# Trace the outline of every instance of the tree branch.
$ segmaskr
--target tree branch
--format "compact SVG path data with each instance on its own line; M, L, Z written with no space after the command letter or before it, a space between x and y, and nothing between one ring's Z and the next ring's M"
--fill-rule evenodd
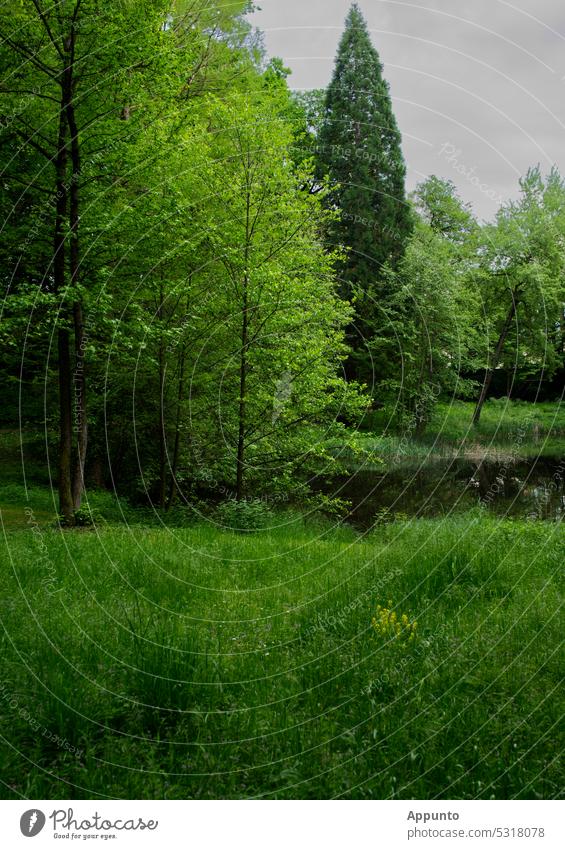
M34 6L44 27L51 42L55 48L60 57L60 58L64 60L64 55L61 49L55 39L53 35L46 16L40 6L38 0L32 0Z

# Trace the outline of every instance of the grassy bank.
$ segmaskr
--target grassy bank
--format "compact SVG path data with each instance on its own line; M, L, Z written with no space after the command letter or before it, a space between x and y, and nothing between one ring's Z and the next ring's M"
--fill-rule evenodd
M1 548L0 607L3 625L0 682L2 747L0 772L6 797L216 798L221 797L471 798L556 797L564 785L559 722L563 708L559 578L565 551L565 535L560 525L495 521L478 512L459 519L388 524L362 538L351 529L298 521L254 535L234 534L202 522L177 530L128 525L62 533L39 524L7 532ZM388 613L379 632L370 624L378 603L417 624L415 640L397 636Z
M475 405L467 402L455 401L438 405L426 434L426 440L432 442L438 440L453 444L466 443L475 443L492 446L512 445L524 456L530 456L542 452L551 452L555 445L563 446L565 442L565 403L530 403L503 399L490 399L484 406L480 422L476 427L471 424Z
M485 403L480 423L476 427L471 424L475 404L461 401L443 402L438 404L424 434L417 437L410 426L400 430L383 411L376 411L367 416L357 442L362 454L356 456L350 451L334 446L344 464L354 469L369 465L394 467L406 463L423 462L429 459L448 459L454 457L468 457L474 460L487 459L504 462L509 460L565 455L565 403L541 403L535 404L505 399L492 399Z

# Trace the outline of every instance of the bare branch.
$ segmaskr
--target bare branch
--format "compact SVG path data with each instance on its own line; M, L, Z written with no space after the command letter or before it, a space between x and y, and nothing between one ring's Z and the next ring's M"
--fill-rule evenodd
M55 48L62 60L64 60L64 55L62 51L54 37L50 27L46 16L41 8L38 0L32 0L34 6L52 44Z
M28 60L39 70L40 70L52 79L59 82L60 74L55 70L38 59L33 52L16 42L4 33L0 31L0 38L17 53Z

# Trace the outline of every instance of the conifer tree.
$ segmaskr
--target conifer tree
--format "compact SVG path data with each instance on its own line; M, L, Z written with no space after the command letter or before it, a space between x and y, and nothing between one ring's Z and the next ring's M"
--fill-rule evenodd
M326 95L325 110L319 136L317 164L319 177L328 177L331 188L330 202L340 213L340 219L334 222L328 235L332 244L344 246L346 254L340 268L343 297L354 300L356 307L356 330L352 332L351 343L357 350L356 376L368 379L367 342L386 325L387 292L385 271L387 264L393 269L401 258L412 227L410 208L405 199L405 165L401 149L401 137L393 112L388 85L383 76L383 68L358 5L354 3L349 12L337 55L334 73Z

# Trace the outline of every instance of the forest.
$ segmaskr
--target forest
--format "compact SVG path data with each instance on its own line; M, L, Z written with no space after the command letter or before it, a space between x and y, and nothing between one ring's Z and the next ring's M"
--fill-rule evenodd
M383 63L358 3L348 11L328 88L297 91L283 59L269 56L247 0L21 0L0 8L1 324L0 620L0 794L5 798L556 798L564 787L558 742L562 708L562 578L565 502L565 177L533 162L491 221L479 218L454 181L431 174L409 192L402 140Z

